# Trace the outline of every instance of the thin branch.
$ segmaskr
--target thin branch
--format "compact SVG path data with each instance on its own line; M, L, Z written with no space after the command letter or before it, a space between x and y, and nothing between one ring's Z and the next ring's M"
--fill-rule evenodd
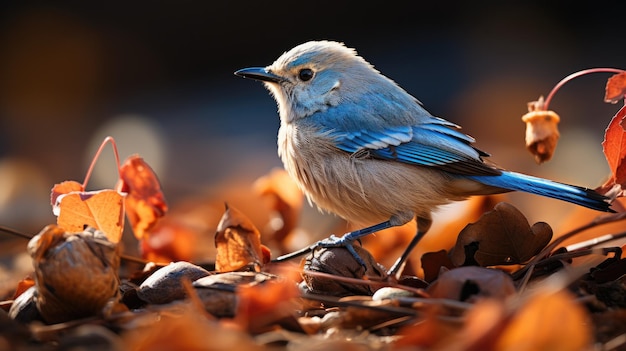
M569 75L556 84L546 98L543 105L543 109L548 111L549 104L556 93L563 85L572 80L583 75L594 73L622 73L626 71L614 68L593 68L579 71Z

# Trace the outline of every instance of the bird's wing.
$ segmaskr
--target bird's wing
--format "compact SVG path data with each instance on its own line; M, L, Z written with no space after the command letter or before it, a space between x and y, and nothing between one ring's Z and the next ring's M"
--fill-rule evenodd
M335 129L331 134L334 138L339 149L351 153L357 153L366 152L373 157L423 166L435 167L452 173L466 175L498 175L500 171L484 163L480 157L488 155L470 145L475 141L472 137L458 131L458 126L440 118L431 117L426 122L411 126L403 125L371 129L361 128L348 131Z

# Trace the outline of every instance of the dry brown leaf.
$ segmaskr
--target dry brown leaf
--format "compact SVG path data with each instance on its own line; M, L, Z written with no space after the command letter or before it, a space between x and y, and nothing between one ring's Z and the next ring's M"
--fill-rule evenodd
M469 224L459 234L456 245L451 252L451 260L458 267L468 262L475 262L482 266L491 266L523 263L534 256L549 243L552 237L552 228L544 222L537 222L531 227L523 214L512 205L503 202L496 205L494 209L484 214L477 222ZM473 253L473 257L466 257L466 253Z
M125 205L126 213L136 238L141 241L145 237L160 218L164 216L168 209L164 196L161 190L159 181L156 175L149 165L138 155L131 155L120 168L120 178L117 188L118 190L127 194L125 198Z
M258 272L263 265L269 262L270 258L269 250L261 244L260 237L260 233L247 217L237 209L227 206L226 210L217 228L217 232L215 236L215 244L217 249L216 262L216 270L220 272L236 271L247 267L251 267Z
M424 280L428 282L433 282L438 276L442 267L449 269L451 269L455 267L450 258L446 250L439 250L441 251L425 253L421 258L421 265L423 269L424 273Z
M507 199L505 194L484 196L474 196L465 201L455 203L450 206L443 207L436 213L434 222L427 235L422 238L412 253L403 274L416 273L413 275L424 277L423 269L420 257L429 252L435 252L443 249L448 250L455 245L459 232L469 223L477 221L485 212L493 209L496 204ZM381 264L390 267L399 256L415 234L416 230L415 221L411 221L410 223L399 228L401 232L392 232L388 233L382 232L364 238L363 245ZM398 235L401 239L391 239L391 235ZM389 242L396 244L395 248L389 246Z
M543 109L544 100L541 96L538 101L528 102L528 108L529 112L522 116L522 121L526 123L526 135L525 139L527 148L535 157L536 163L541 163L550 160L556 148L560 134L558 130L558 124L561 118L553 111Z
M456 300L473 302L479 299L490 298L503 299L515 293L515 287L512 278L507 274L497 269L487 268L472 266L461 267L442 272L436 281L435 281L425 290L432 298L443 298Z

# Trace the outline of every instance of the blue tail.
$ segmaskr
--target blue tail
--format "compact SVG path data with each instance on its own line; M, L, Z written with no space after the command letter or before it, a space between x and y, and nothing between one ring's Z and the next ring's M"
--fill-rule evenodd
M548 197L565 201L593 209L606 212L615 212L610 207L609 199L593 190L582 187L560 183L549 180L508 171L502 171L501 175L469 176L466 177L487 185L515 191L520 191Z

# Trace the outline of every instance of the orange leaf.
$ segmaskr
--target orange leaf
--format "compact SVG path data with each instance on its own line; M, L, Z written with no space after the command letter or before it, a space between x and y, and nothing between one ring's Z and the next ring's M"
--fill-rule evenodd
M71 192L80 192L84 190L82 185L75 181L65 181L60 183L53 186L51 193L51 204L56 207L57 200L60 195L67 194Z
M87 227L92 227L104 232L110 242L117 243L120 241L124 224L124 207L122 194L114 190L105 190L84 192L74 191L69 193L57 196L56 200L55 213L57 216L57 225L62 228L67 232L81 232Z
M605 102L616 103L620 100L625 98L626 92L626 72L623 72L612 76L608 79L607 84L605 90Z
M585 309L577 303L573 296L566 291L548 292L541 291L527 301L526 301L514 315L499 338L495 350L517 350L521 351L540 350L562 351L571 350L585 350L590 348L592 336L589 318Z
M279 320L291 314L294 309L294 302L292 299L299 296L299 291L295 282L290 279L281 279L277 280L271 280L262 284L248 285L242 285L237 288L237 292L238 302L234 322L238 325L251 332L258 333L263 331Z
M18 283L13 296L13 299L15 299L31 287L35 285L35 280L31 277L26 277L21 280Z
M626 126L623 124L626 117L626 106L623 106L612 119L605 132L605 137L602 144L604 153L611 171L611 176L609 180L597 190L605 195L615 185L621 186L621 191L626 184L626 165L624 165L626 157Z
M118 184L118 190L128 193L125 199L126 212L136 238L140 240L144 238L148 231L153 228L158 219L164 216L168 209L164 196L161 190L159 181L155 173L143 159L137 155L131 155L120 168L120 181Z

